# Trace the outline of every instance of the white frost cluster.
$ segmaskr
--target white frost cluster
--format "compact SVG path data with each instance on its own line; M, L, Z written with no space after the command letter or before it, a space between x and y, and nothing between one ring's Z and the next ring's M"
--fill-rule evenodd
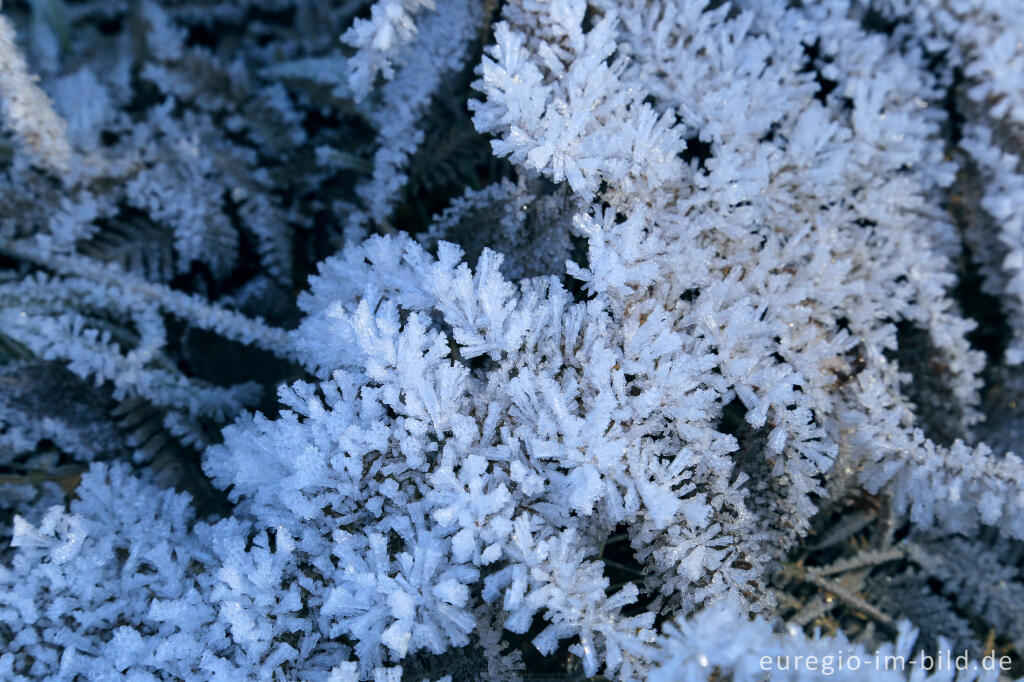
M390 80L395 75L391 61L403 47L414 40L418 32L415 22L416 15L426 9L431 10L435 8L434 0L379 0L371 7L371 16L367 19L357 19L341 38L345 43L358 51L348 64L349 84L358 96L366 96L378 75Z
M112 382L120 394L148 393L187 417L240 410L244 388L183 389L186 378L150 362L167 339L159 310L302 363L310 378L279 387L279 415L242 414L203 455L203 469L236 507L219 522L193 520L187 497L133 476L125 466L96 464L83 477L74 502L14 519L11 560L0 569L0 678L398 680L412 658L478 647L492 657L491 679L514 679L519 660L500 654L502 631L524 636L545 656L565 643L589 675L625 680L758 679L760 657L860 649L845 639L776 634L767 616L776 603L767 579L808 531L822 501L849 492L838 480L886 496L917 528L952 533L990 532L1024 541L1024 462L975 441L985 357L967 341L974 326L951 295L964 245L945 205L966 163L976 164L985 185L980 205L1008 255L986 271L990 291L1011 295L1014 325L1024 320L1024 174L1019 147L1024 84L1005 75L1020 65L1020 48L998 26L1008 2L876 3L920 31L871 32L859 1L508 1L502 8L476 74L473 122L520 178L465 193L419 241L402 232L354 240L324 262L298 301L305 317L287 333L168 290L25 243L4 248L27 260L50 259L60 278L0 284L0 323L37 355L67 360L75 373ZM387 80L373 95L381 141L348 236L387 225L434 91L464 64L487 9L469 0L379 1L347 31L351 89L366 97L379 74ZM498 205L495 233L514 242L527 236L527 186L541 177L562 187L533 214L557 223L536 242L557 253L563 269L538 274L486 247L473 262L449 238L474 212ZM927 359L948 400L949 443L928 431L898 338L909 332L927 339ZM966 96L986 110L965 131L957 157L944 149L949 119L940 102L948 85L928 63L945 48L974 83ZM65 310L28 315L21 304L44 290L52 300L121 311L139 332L130 352ZM644 579L612 586L603 550L623 528ZM135 198L159 215L164 178L145 177ZM916 635L903 623L887 653L908 654ZM1019 335L1007 359L1024 358ZM65 212L92 210L86 199ZM672 621L659 637L657 617Z

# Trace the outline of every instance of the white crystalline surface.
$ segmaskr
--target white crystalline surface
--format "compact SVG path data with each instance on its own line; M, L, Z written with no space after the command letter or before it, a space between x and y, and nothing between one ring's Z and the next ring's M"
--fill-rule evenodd
M542 656L568 649L586 675L625 680L761 679L763 658L844 651L872 658L864 643L780 625L773 575L794 570L884 626L884 655L914 657L915 623L874 612L865 595L830 576L903 559L978 597L1011 644L1024 642L1014 611L1024 586L998 553L1024 539L1024 462L984 440L986 371L1015 371L1024 358L1024 13L1011 0L617 1L380 0L350 14L337 62L293 62L275 72L334 86L377 134L370 174L356 182L340 250L320 263L298 300L302 320L289 332L72 252L105 207L88 193L66 198L36 238L0 238L4 255L52 268L56 275L0 279L2 337L126 398L144 397L167 413L163 424L185 442L202 445L202 419L234 419L202 453L201 470L232 505L224 517L197 518L190 499L129 462L91 462L66 505L57 487L12 493L0 578L0 679L402 680L411 666L480 648L489 659L480 679L518 679L526 665L506 641L526 637ZM425 123L436 94L476 59L469 109L474 127L517 175L486 187L467 186L417 239L397 223L413 162L434 131ZM185 177L148 168L127 185L134 207L170 224L179 271L235 267L217 248L237 248L240 232L214 208L225 193L197 142L184 137L174 149L192 159ZM81 141L103 116L104 99L65 125L34 81L0 17L0 98L23 173L88 173ZM169 317L297 363L306 377L280 386L275 415L250 410L252 386L204 386L162 361ZM828 540L808 537L818 512L850 498L880 500L913 538L900 546L890 535L833 571L787 563L793 548ZM971 343L976 326L957 288L967 261L1006 321L1006 348L996 360ZM24 412L0 400L0 446L16 451L45 440L90 451L57 421L18 427ZM959 572L914 548L938 538L972 545L1000 586ZM155 2L137 12L169 64L187 44ZM290 265L273 244L290 242L273 221L257 222L253 246L272 279ZM92 329L74 305L129 318L134 350L114 332ZM105 85L84 70L55 89L57 103ZM604 551L617 533L636 563L629 581ZM343 150L317 149L322 164L344 164ZM878 679L926 679L911 666ZM243 192L238 201L251 219L263 209ZM817 679L798 670L777 671L771 679ZM287 113L288 96L274 89L265 95ZM960 97L963 121L951 119L948 98ZM164 135L188 135L187 127L165 121ZM439 663L442 680L468 674ZM974 208L969 221L955 218L964 200ZM933 382L941 401L921 402Z

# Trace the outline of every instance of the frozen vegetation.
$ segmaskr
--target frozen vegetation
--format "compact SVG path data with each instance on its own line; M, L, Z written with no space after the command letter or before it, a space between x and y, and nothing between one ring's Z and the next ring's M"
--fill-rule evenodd
M781 667L796 655L907 658L949 650L1011 661L1007 670L967 670L958 680L1024 675L1024 460L1024 308L1024 15L1019 0L338 0L7 0L0 9L0 664L0 680L541 680L761 680L770 659L772 679L865 679L865 670ZM956 672L907 667L872 671L872 679L953 680Z

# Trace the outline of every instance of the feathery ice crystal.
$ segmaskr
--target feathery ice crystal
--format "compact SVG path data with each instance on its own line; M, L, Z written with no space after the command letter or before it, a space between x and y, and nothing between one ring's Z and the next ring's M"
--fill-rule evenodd
M1014 452L1024 390L1024 16L1011 0L640 1L382 0L323 8L309 0L35 3L0 17L0 100L10 136L0 228L0 465L5 465L0 523L0 677L7 679L517 680L541 659L568 661L575 674L626 680L761 679L760 661L807 653L914 657L917 644L1023 654L1024 463ZM229 381L216 366L216 347L251 347L276 374ZM42 384L59 381L91 399L35 416ZM115 33L101 49L68 25ZM265 311L300 287L295 310ZM956 564L958 551L978 558L986 574ZM772 679L807 679L800 670L774 670ZM165 243L137 259L132 243ZM30 34L24 57L13 26ZM473 156L483 134L493 155Z

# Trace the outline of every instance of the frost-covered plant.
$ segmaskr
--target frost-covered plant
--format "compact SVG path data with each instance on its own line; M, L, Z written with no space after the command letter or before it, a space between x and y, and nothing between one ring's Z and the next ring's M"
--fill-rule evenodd
M911 680L995 680L1000 677L997 671L985 671L980 668L959 672L955 670L937 670L934 661L928 662L921 658L926 651L914 648L918 633L905 621L900 625L894 642L885 644L873 651L842 636L824 637L817 633L810 637L794 626L782 634L773 632L771 625L760 618L748 622L741 606L726 599L706 609L692 619L667 626L657 664L648 678L651 682L706 679L710 670L735 681L760 680L767 675L773 680L835 679L840 680L907 680L906 670L914 670ZM811 666L797 664L809 657L815 660ZM944 642L938 650L949 651L949 642Z
M348 228L350 239L365 236L365 223L368 219L378 226L386 222L406 180L405 167L427 132L419 126L432 97L445 78L451 78L464 64L470 43L479 29L485 9L474 0L440 0L415 31L416 43L400 51L394 44L410 40L415 28L402 6L409 5L417 7L428 4L425 0L383 0L373 5L371 22L363 23L358 20L344 36L349 44L362 48L350 62L350 84L357 95L365 92L374 72L382 67L370 65L382 56L394 51L400 66L394 73L389 65L385 71L389 81L380 88L371 117L377 128L381 144L374 154L372 176L356 190L366 205L366 213L355 212Z
M40 164L58 171L66 170L70 154L70 149L65 134L66 123L54 112L48 97L38 86L29 72L24 59L15 43L14 29L5 17L0 16L0 95L6 124L30 151Z
M4 8L25 27L20 51L9 20L4 16L5 116L18 143L8 149L13 161L2 168L4 192L0 195L0 254L18 264L0 280L0 364L59 363L98 387L96 404L105 405L107 425L123 433L137 460L198 450L219 437L219 429L243 408L257 406L266 388L290 370L267 357L289 358L287 335L259 318L286 325L292 314L288 291L296 277L293 247L311 220L278 181L283 169L307 156L311 173L290 175L323 185L329 173L318 173L314 148L325 140L311 137L301 128L311 97L293 60L327 48L336 55L336 34L312 6L297 21L320 25L333 39L325 46L312 33L303 51L247 11L217 21L249 22L252 33L246 40L265 47L219 55L189 38L212 14L178 5L43 2ZM49 440L75 440L49 422L44 432L4 421L0 437L24 437L7 457L23 468ZM287 75L262 75L268 63ZM238 351L246 343L262 350L255 355ZM45 141L51 162L39 162ZM26 53L38 75L27 72ZM332 203L327 189L320 198Z
M0 599L0 670L8 677L246 679L517 679L537 657L578 660L579 674L617 679L760 679L763 657L837 653L910 657L918 630L927 645L1021 652L1021 623L1007 612L1024 588L1017 562L1024 539L1024 463L1013 453L1015 408L992 407L1019 394L1021 119L1024 84L1010 75L1021 56L1007 2L742 0L506 2L380 0L325 10L304 0L208 7L204 1L76 6L79 18L131 17L136 35L101 51L110 73L61 66L58 23L35 10L39 59L72 147L59 187L38 168L15 162L4 180L44 198L27 219L0 222L0 251L17 263L0 283L0 339L21 352L0 377L21 381L46 360L108 387L112 401L148 400L170 433L203 450L201 471L225 499L220 518L196 518L186 494L167 489L144 457L33 476L47 466L118 457L117 446L83 447L81 418L26 427L23 400L0 402L0 445L17 444ZM168 333L169 321L300 363L305 376L281 373L277 405L247 412L259 386L211 386L193 377ZM503 165L492 175L478 159L462 160L461 186L424 207L414 176L429 165L443 105L483 38L467 109ZM138 264L110 245L109 234L136 223L163 235L171 255ZM249 315L317 262L288 332ZM979 330L971 285L998 299L1006 331ZM342 248L326 259L298 236L305 209L333 215L305 228ZM194 421L234 421L208 444ZM39 137L9 114L24 149ZM956 564L958 553L976 556L984 576ZM28 74L19 52L1 42L15 70ZM345 44L325 47L321 18ZM214 31L243 45L236 60Z

